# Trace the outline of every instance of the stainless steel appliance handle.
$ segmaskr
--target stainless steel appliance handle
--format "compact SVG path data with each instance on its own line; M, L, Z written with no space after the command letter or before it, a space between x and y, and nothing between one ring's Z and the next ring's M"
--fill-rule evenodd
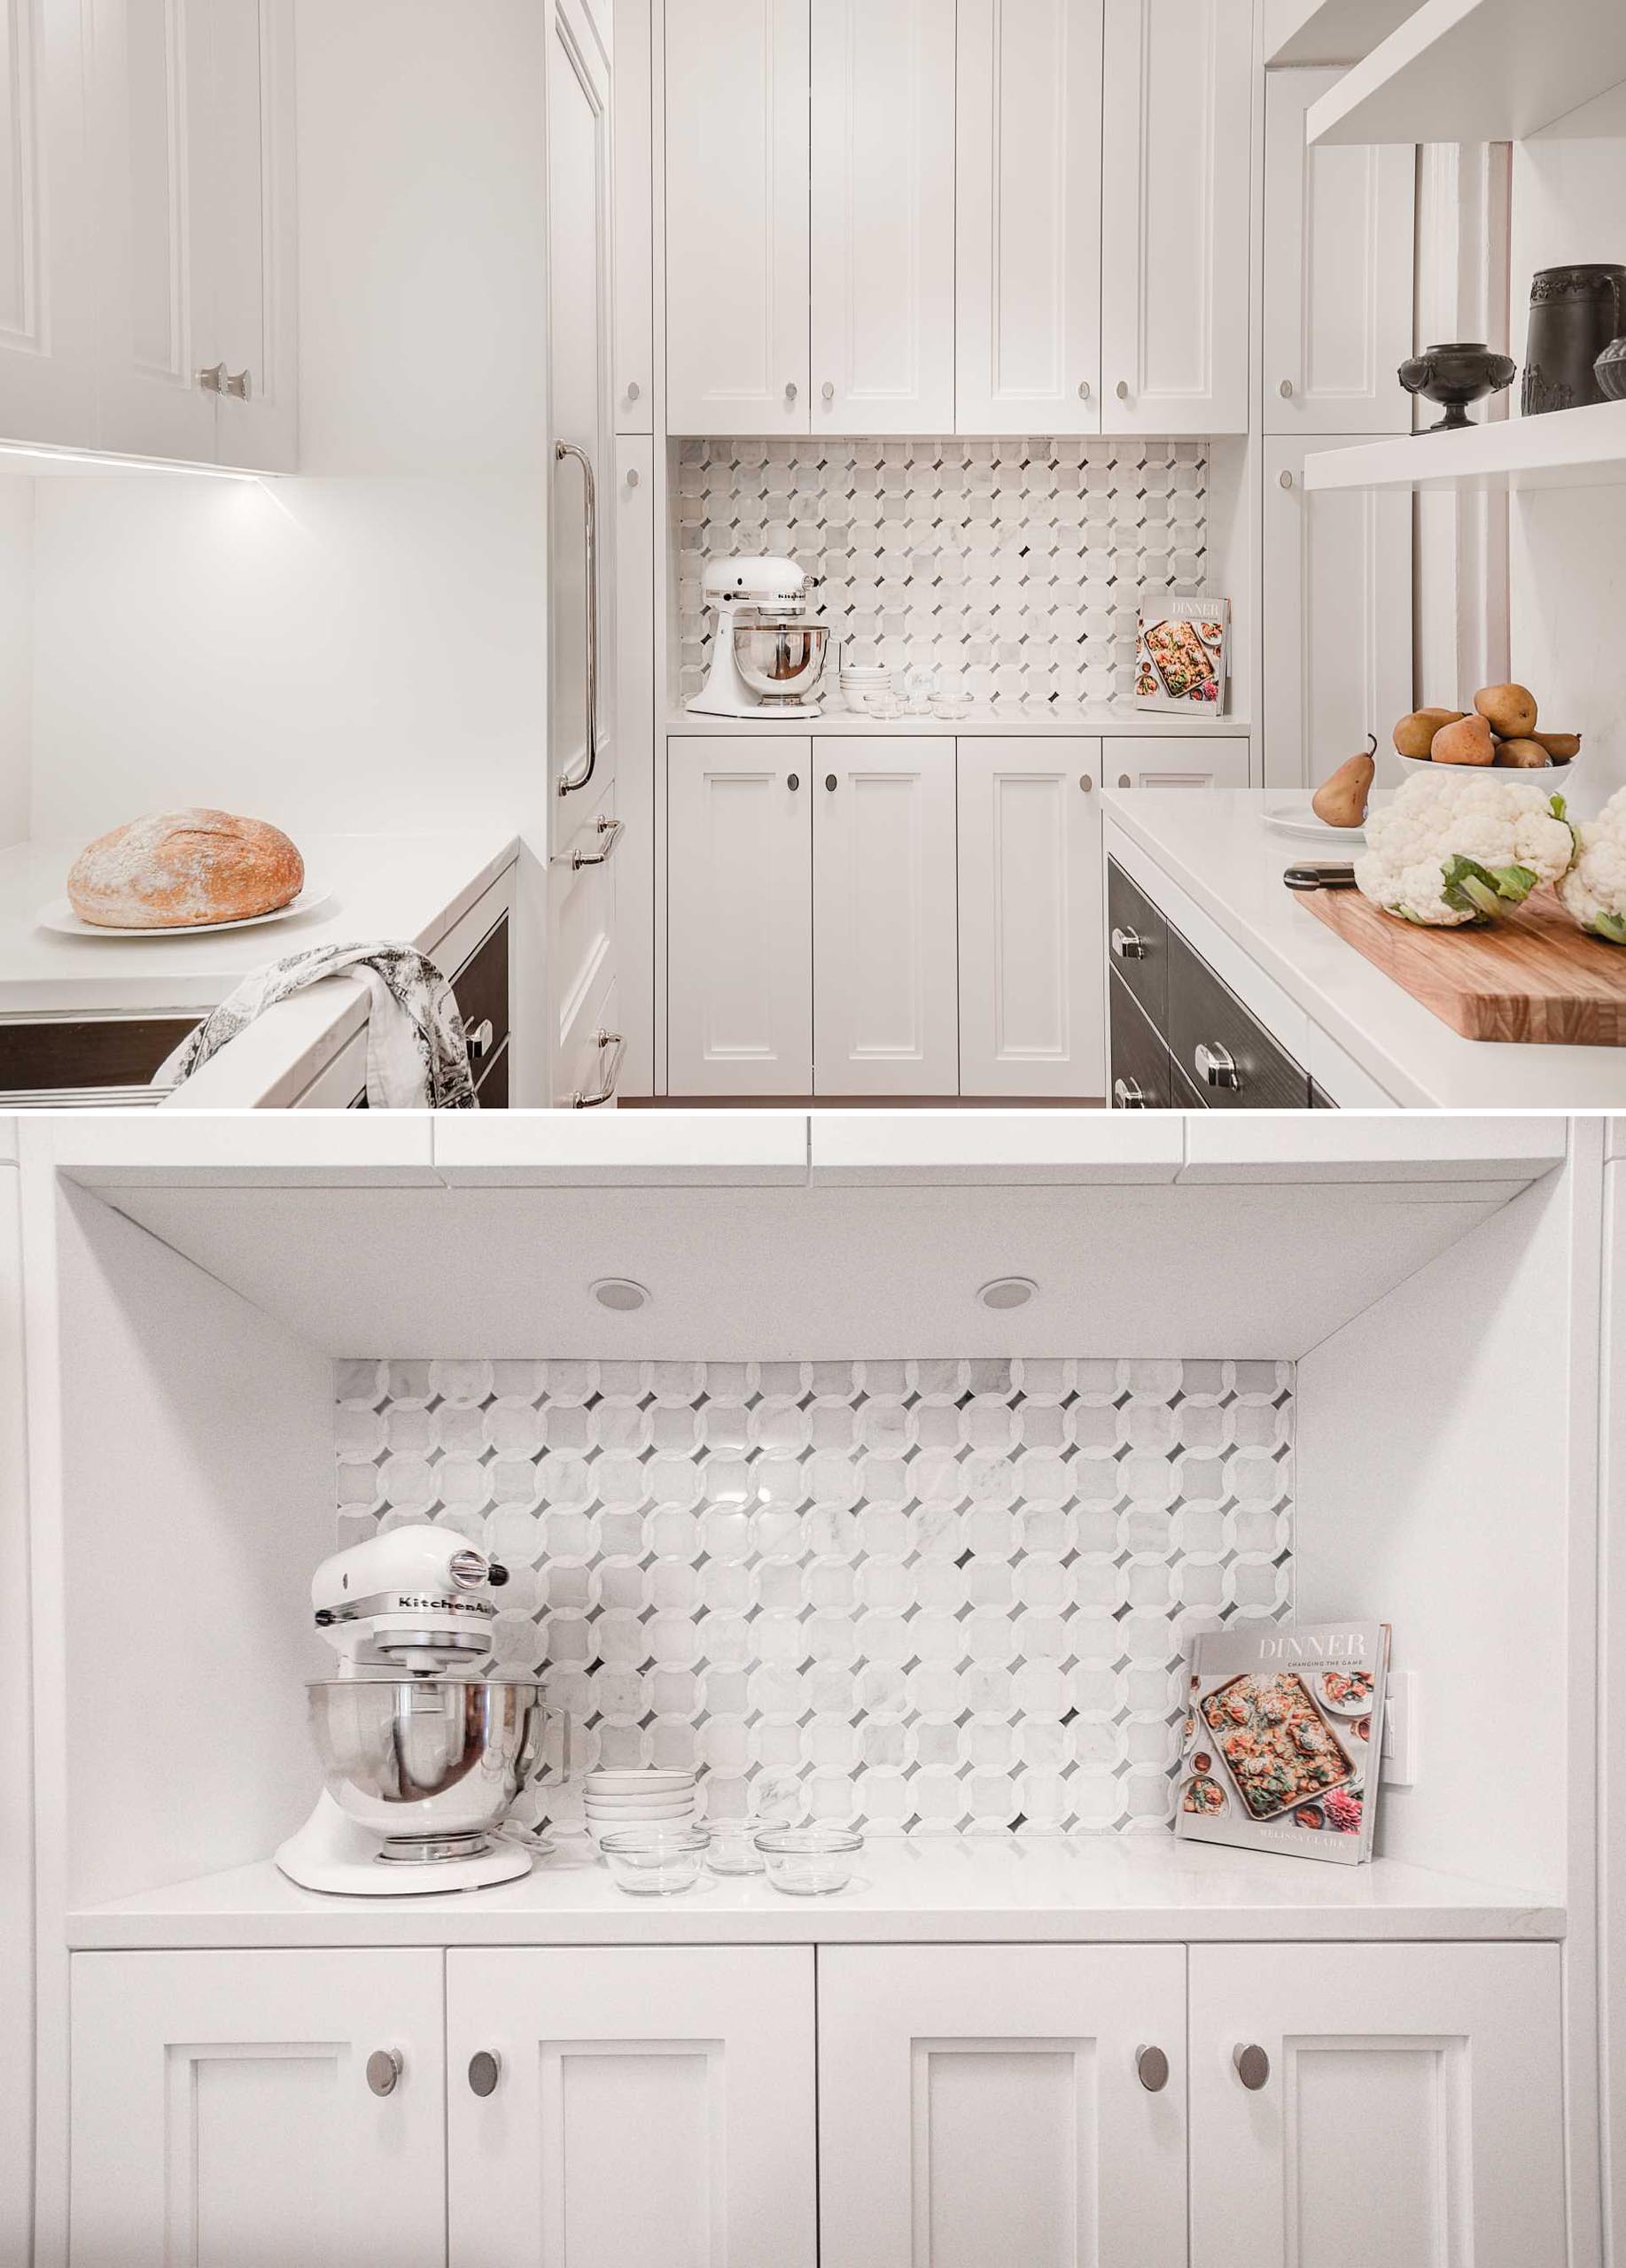
M561 775L556 790L561 797L580 790L590 783L595 769L598 721L598 665L597 509L595 476L590 454L577 444L562 439L556 442L556 462L574 458L581 465L584 487L584 526L586 617L585 715L587 748L585 765L577 776Z
M590 1093L577 1092L572 1096L570 1107L573 1109L593 1108L609 1103L614 1097L626 1042L623 1034L608 1031L601 1028L595 1034L596 1044L601 1052L610 1051L599 1090Z

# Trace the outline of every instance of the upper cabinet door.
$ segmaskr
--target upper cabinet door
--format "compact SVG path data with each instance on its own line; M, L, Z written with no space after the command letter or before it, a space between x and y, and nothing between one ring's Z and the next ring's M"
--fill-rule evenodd
M962 433L1095 434L1101 431L1101 0L960 0L958 75L956 431Z
M1357 2261L1473 2264L1473 2268L1561 2268L1566 2258L1559 1948L1553 1945L1194 1946L1190 1956L1192 2268L1330 2268ZM1233 2058L1244 2046L1264 2050L1265 2062L1245 2085Z
M616 427L620 433L652 433L654 267L651 90L652 0L615 0L612 88L612 142L614 169L614 394Z
M809 290L809 0L739 0L720 17L715 0L667 0L665 13L667 429L674 433L794 433L808 431Z
M96 291L85 168L84 54L80 9L32 0L4 0L0 22L0 439L80 447L94 442L96 423Z
M226 369L213 329L208 255L215 224L210 204L209 104L213 66L207 8L203 0L91 0L92 46L87 106L97 188L95 224L98 279L101 447L122 453L213 462L216 449L216 410Z
M953 12L940 0L813 0L812 288L812 431L849 434L945 433L954 429L955 63Z
M219 462L258 470L292 471L298 464L297 226L292 0L209 0L212 60L208 133L209 357L226 364L219 414Z
M1249 294L1252 9L1248 0L1105 0L1102 373L1104 431L1173 435L1245 432L1249 425Z
M1409 144L1305 147L1305 114L1311 104L1342 75L1337 71L1296 70L1267 74L1265 116L1264 416L1267 434L1409 433L1412 410L1396 373L1412 348L1416 151Z
M430 1949L77 1953L72 1962L72 2125L71 2268L159 2268L159 2263L392 2263L392 2268L440 2268L444 2260L445 2108L442 1954ZM391 2085L379 2093L369 2062L378 2054L399 2059Z
M816 2250L813 1948L736 1946L454 1950L447 1956L451 2176L448 2219L450 2268L657 2268L657 2264L727 2264L727 2268L814 2268ZM481 2055L496 2058L495 2086L474 2093L470 2067Z
M821 2246L821 2268L1186 2268L1185 1950L1177 1946L906 1946L821 1948L819 1963Z

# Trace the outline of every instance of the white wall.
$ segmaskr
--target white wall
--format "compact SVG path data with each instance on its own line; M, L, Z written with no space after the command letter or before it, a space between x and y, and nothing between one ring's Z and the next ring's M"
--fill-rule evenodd
M1587 744L1575 773L1576 805L1588 812L1626 781L1626 714L1620 699L1621 622L1626 605L1626 517L1618 487L1523 493L1513 500L1512 520L1512 649L1514 675L1537 693L1544 724L1584 732ZM1575 262L1626 261L1626 140L1532 141L1515 151L1513 205L1513 354L1524 361L1529 278L1537 268Z
M30 721L32 564L35 481L19 478L0 477L0 849L27 839L29 829L31 725Z

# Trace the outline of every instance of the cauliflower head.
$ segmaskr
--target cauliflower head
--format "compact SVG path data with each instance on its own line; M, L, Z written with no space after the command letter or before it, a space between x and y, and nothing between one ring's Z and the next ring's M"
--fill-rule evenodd
M1413 775L1388 805L1367 818L1365 854L1354 865L1357 885L1366 897L1395 915L1423 926L1453 927L1484 923L1524 900L1539 883L1557 882L1568 872L1576 852L1575 833L1565 817L1563 799L1535 786L1485 769L1442 765ZM1626 818L1622 813L1619 856L1626 861Z
M1626 791L1624 788L1612 797L1595 818L1582 822L1577 831L1579 850L1575 863L1558 886L1560 900L1583 929L1616 944L1626 945Z

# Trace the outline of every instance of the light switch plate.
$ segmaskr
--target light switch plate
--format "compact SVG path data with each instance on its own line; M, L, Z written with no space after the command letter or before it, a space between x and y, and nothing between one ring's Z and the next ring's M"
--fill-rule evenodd
M1381 1783L1395 1786L1413 1786L1418 1777L1419 1712L1416 1672L1404 1671L1391 1671L1388 1679L1381 1759Z

